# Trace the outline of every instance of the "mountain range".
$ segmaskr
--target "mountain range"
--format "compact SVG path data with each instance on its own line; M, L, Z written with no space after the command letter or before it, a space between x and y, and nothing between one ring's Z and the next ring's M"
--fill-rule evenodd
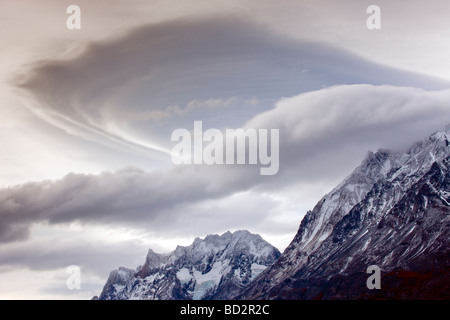
M221 235L209 235L204 239L196 238L192 244L186 247L178 246L173 252L166 254L159 254L149 249L144 265L138 266L135 270L122 267L111 272L102 292L99 297L93 299L108 300L129 300L134 299L145 300L228 300L236 295L260 273L277 259L280 255L279 251L260 237L247 231L237 231L233 233L227 232Z
M435 133L425 140L415 144L405 152L395 152L387 150L379 150L375 153L370 152L361 165L333 190L322 198L313 209L305 215L293 240L276 262L266 270L239 295L240 299L433 299L450 298L450 256L449 252L450 232L450 130ZM381 288L372 290L367 288L367 268L374 265L381 269Z
M99 299L242 299L246 300L279 299L450 299L450 130L434 132L428 139L416 143L404 152L379 149L376 153L370 152L361 164L342 182L318 202L314 208L305 215L293 240L282 254L258 235L243 231L208 236L203 240L197 238L190 247L179 247L172 253L166 255L156 254L150 249L144 265L134 270L120 268L111 273ZM376 266L380 269L380 288L368 288L367 279L371 276L367 271L370 266Z

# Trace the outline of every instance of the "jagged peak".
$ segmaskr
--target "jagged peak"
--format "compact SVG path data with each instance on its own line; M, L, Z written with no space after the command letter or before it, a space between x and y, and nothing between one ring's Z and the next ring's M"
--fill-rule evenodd
M446 131L448 130L444 131L437 131L432 134L429 139L429 140L434 141L450 141L450 131Z
M255 234L252 233L247 230L239 230L232 232L228 231L220 235L216 234L211 234L207 235L204 239L199 238L199 237L195 238L195 239L192 245L204 242L208 242L206 243L213 242L218 240L220 241L221 240L236 239L244 237L259 237L259 235Z
M215 294L219 299L232 297L244 286L278 258L281 254L277 249L267 242L259 234L253 234L246 230L240 230L233 232L227 232L221 235L213 234L207 236L203 239L197 237L190 246L179 246L169 254L158 254L149 248L145 265L134 270L123 268L116 269L111 273L99 299L195 299L211 298Z
M108 278L107 283L107 285L111 283L124 283L134 274L134 270L124 267L118 267L120 268L111 271Z
M366 155L366 159L362 162L361 168L373 166L378 166L383 165L386 160L395 153L393 151L388 149L380 148L374 153L371 151L369 151L367 157Z
M148 251L145 263L145 268L151 268L165 262L169 262L174 259L176 259L187 254L192 255L195 251L197 256L209 253L214 253L220 250L227 248L227 250L232 250L237 246L252 246L255 244L258 246L265 246L263 245L271 246L260 235L251 233L247 230L238 230L233 232L227 231L221 235L215 234L209 234L204 238L196 237L192 244L188 246L182 246L178 245L174 251L164 254L155 253L151 248Z
M147 253L147 254L144 266L148 267L146 268L156 266L160 264L162 259L164 255L156 253L151 249L149 249Z

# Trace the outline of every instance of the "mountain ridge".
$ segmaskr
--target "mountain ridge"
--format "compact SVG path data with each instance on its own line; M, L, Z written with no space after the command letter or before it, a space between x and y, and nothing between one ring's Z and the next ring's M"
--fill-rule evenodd
M439 270L437 278L443 278L437 282L443 285L448 282L450 262L448 258L448 244L450 237L450 192L449 181L450 133L437 131L426 140L416 143L403 153L380 149L375 153L370 153L358 168L333 190L322 198L314 208L306 214L295 237L279 259L256 278L237 298L242 299L311 299L315 298L336 299L357 299L370 297L387 298L398 298L402 295L393 287L389 289L390 284L399 283L399 278L394 275L396 270L415 273L420 278L418 271L429 272ZM379 265L391 277L384 283L388 288L383 291L369 291L365 285L366 269L371 264ZM426 290L428 295L409 294L411 298L420 298L436 297L440 295ZM432 259L439 262L424 264L426 260ZM446 294L440 289L440 294Z
M259 235L251 233L245 230L240 230L233 233L227 232L221 235L208 235L204 239L196 238L190 246L177 246L175 250L167 254L158 254L149 248L144 265L138 266L135 270L122 267L111 272L100 296L92 299L107 300L121 300L138 299L161 300L182 300L229 299L236 294L258 274L279 257L280 251L268 243Z
M204 239L196 238L190 246L185 247L179 246L169 254L158 254L149 249L144 265L135 270L122 268L112 271L99 299L242 299L249 300L272 299L450 299L450 130L436 132L402 152L383 149L368 153L360 165L339 184L321 199L303 218L295 236L282 254L258 236L245 231L227 232L221 235L208 235ZM379 266L382 273L382 289L372 291L366 286L367 268L372 265Z

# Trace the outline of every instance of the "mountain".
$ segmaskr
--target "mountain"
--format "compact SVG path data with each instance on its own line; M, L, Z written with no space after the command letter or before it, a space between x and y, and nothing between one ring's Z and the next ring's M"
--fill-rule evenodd
M211 299L222 300L229 299L234 296L268 266L272 264L280 255L279 251L259 236L246 231L237 231L233 233L228 232L221 235L209 235L204 239L196 238L192 245L185 247L179 246L172 252L168 254L158 254L149 249L144 265L134 270L122 267L111 272L100 296L92 299L109 300L128 300L132 299L149 300L204 300Z
M293 240L277 261L263 272L236 297L240 299L450 299L450 291L450 131L433 133L427 140L415 144L405 152L395 152L387 150L379 150L375 153L370 152L362 164L339 185L319 201L312 211L307 212ZM367 273L367 267L375 265L381 269L381 288L369 290L366 283L371 274Z

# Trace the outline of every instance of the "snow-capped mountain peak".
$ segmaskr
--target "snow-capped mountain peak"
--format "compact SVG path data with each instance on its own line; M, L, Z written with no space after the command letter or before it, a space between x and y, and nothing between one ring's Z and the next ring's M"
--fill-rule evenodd
M365 281L357 282L357 277L350 279L344 278L353 272L362 278L367 267L373 263L388 271L399 269L406 270L440 270L438 277L448 277L447 269L450 265L449 257L450 225L450 130L434 132L427 140L416 143L405 152L396 152L385 150L369 153L364 161L341 183L319 201L312 211L308 212L302 220L296 236L277 262L263 272L252 284L245 288L241 298L314 298L313 292L308 291L310 286L328 290L335 285L334 290L342 290L339 296L366 294ZM328 291L327 298L337 298L336 294ZM355 283L359 285L358 289L354 289ZM315 292L323 296L324 292ZM345 282L348 288L342 287Z
M280 252L259 236L245 231L227 232L221 235L208 235L204 239L196 238L190 246L179 246L172 252L168 254L159 254L149 249L144 265L134 270L123 268L112 271L99 299L160 299L164 300L179 299L229 299L245 286L279 257Z

